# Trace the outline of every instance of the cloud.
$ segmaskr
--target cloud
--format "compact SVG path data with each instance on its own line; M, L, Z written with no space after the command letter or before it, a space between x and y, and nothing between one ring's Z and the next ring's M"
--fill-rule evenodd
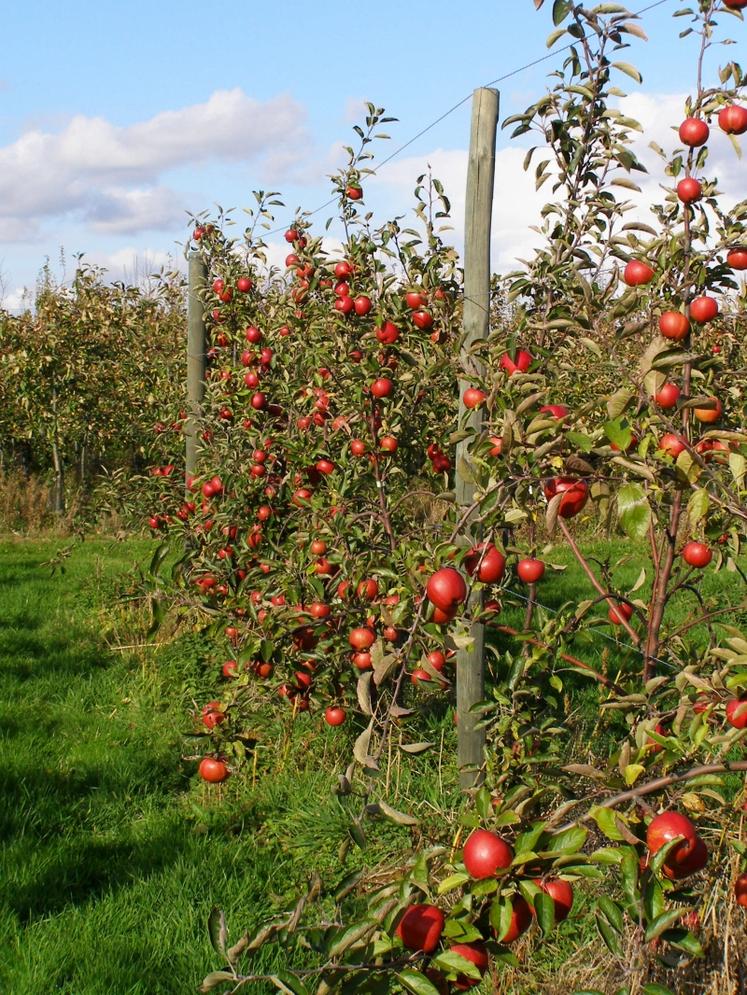
M517 268L517 260L527 257L543 238L530 227L541 223L541 207L553 198L550 182L535 191L534 170L523 171L524 148L514 145L496 150L492 238L492 268L501 273ZM672 189L673 179L664 174L664 162L648 143L653 141L661 145L667 155L679 144L676 127L683 118L685 94L638 94L621 99L619 106L624 114L640 121L643 133L633 133L633 150L648 170L647 174L635 173L630 176L641 188L641 194L616 189L620 199L629 198L633 205L625 221L636 219L655 225L650 205L664 200L665 188ZM446 242L463 250L465 223L465 194L468 158L467 149L437 149L388 163L376 176L367 179L365 184L386 194L389 214L400 213L413 205L412 194L416 177L431 167L433 176L441 180L451 202L453 231L443 236ZM743 169L728 139L714 123L709 144L709 155L703 174L706 179L718 178L720 208L727 212L744 196ZM537 154L534 161L539 163L541 156Z
M166 227L183 220L185 207L179 194L159 181L168 170L220 161L231 163L253 162L264 174L271 173L276 184L284 180L293 165L303 158L310 143L305 127L305 109L286 94L261 102L236 89L215 91L206 102L159 113L145 121L122 127L100 117L75 116L58 132L31 129L0 150L0 239L9 240L24 226L33 226L47 219L71 214L84 218L97 232L124 233Z

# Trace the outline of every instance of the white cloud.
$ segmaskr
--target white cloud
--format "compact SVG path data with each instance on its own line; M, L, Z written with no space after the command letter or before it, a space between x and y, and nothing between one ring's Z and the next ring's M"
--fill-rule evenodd
M517 260L526 257L542 239L530 226L541 223L540 209L553 196L549 182L536 192L533 167L526 173L522 168L526 148L510 146L496 151L494 199L492 226L492 267L501 273L516 268ZM664 161L648 146L651 141L657 142L668 155L679 143L677 128L683 117L685 94L644 94L636 93L619 102L622 113L639 121L643 129L642 134L634 133L633 149L648 170L648 174L634 173L630 176L641 188L641 194L629 193L629 199L634 205L625 220L638 219L652 224L651 204L664 200L666 188L672 189L673 180L664 174ZM431 165L433 176L441 180L451 202L453 231L444 236L447 242L463 250L465 218L465 195L468 155L467 149L436 149L419 155L397 160L385 166L377 176L368 178L366 184L386 192L389 199L388 213L392 215L411 209L414 180ZM708 160L704 172L705 179L719 179L720 205L726 212L744 196L743 168L728 139L714 123L711 129ZM617 194L626 195L620 187Z
M256 162L260 170L280 183L294 164L303 158L310 143L305 128L305 109L286 94L261 103L238 88L214 92L206 102L171 111L162 112L145 121L123 127L99 117L76 116L57 132L31 129L0 151L0 239L12 240L18 232L52 217L73 214L82 216L99 232L131 232L166 227L183 220L186 205L178 193L158 181L165 171L219 160L226 162Z
M16 287L15 289L5 294L0 301L0 305L9 312L14 313L19 313L31 307L33 302L33 296L29 289L25 287Z

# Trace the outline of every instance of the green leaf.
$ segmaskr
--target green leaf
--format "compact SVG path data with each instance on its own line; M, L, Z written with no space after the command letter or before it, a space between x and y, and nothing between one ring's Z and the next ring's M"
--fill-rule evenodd
M431 962L433 967L446 973L455 975L462 974L474 980L480 980L481 974L478 967L471 961L459 954L453 951L444 951L436 956Z
M706 517L710 506L710 501L708 493L704 488L699 488L693 492L688 501L687 510L688 520L692 531L697 527L698 523Z
M554 0L552 14L553 23L556 27L564 21L572 9L573 5L572 0Z
M657 983L649 983L644 986L642 990L643 995L674 995L674 993L668 988Z
M626 483L617 491L617 507L618 519L623 529L631 539L640 540L646 536L651 521L652 513L646 494L641 484L635 483Z
M606 920L599 915L596 916L596 924L599 932L605 944L612 954L618 957L623 957L623 952L619 937L612 929Z
M538 923L543 934L546 935L553 930L555 923L555 906L554 901L549 894L542 891L536 895L534 902L534 907L536 914Z
M683 908L675 908L664 912L660 915L648 926L645 936L646 942L650 941L661 935L668 928L681 919L683 912Z
M419 972L412 969L406 969L396 974L397 979L404 988L413 995L439 995L439 991L431 981Z
M612 67L617 69L636 81L640 84L643 82L642 76L636 68L628 63L624 62L612 62Z
M598 899L598 905L599 909L614 930L618 933L622 934L624 920L622 911L618 905L607 896L603 896Z
M438 886L437 893L439 895L445 894L462 886L469 880L469 875L459 872L450 875L441 881Z
M284 972L277 972L268 978L283 995L308 995L308 990L301 980L295 976Z
M610 839L621 842L624 838L617 827L616 820L618 817L614 810L598 806L591 809L589 813L596 823L599 829Z
M580 851L583 847L588 835L588 831L582 827L573 827L565 831L552 836L547 842L546 848L546 852L557 853L563 853L576 852Z

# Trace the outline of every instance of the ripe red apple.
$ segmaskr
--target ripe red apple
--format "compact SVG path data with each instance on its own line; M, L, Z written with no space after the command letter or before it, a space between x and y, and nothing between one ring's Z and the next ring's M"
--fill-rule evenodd
M503 577L505 570L505 557L493 543L473 547L464 558L464 566L470 576L474 575L477 570L477 579L484 583L495 583Z
M391 396L393 389L393 382L386 378L379 378L371 384L370 389L372 395L377 398L385 398Z
M654 855L664 846L678 837L684 837L681 841L675 845L669 853L665 863L672 871L677 871L689 858L693 857L699 837L695 826L689 818L676 811L669 810L658 815L652 820L647 829L646 840L650 854Z
M366 444L363 440L357 439L352 439L349 446L351 452L355 456L362 456L366 451Z
M534 883L553 899L555 923L558 923L566 919L572 909L574 893L571 885L568 881L557 878L548 878L544 879L535 879ZM532 906L531 912L536 912Z
M325 710L324 719L327 724L333 727L340 726L345 722L346 716L345 710L339 706L330 706Z
M532 913L529 905L522 895L517 894L512 897L512 913L509 925L503 936L495 935L499 943L509 944L513 942L529 928L532 920Z
M479 880L495 876L500 871L509 867L513 859L514 854L512 848L497 834L484 829L475 829L468 838L464 846L463 859L467 873L475 880Z
M367 315L372 310L372 303L369 297L365 295L359 295L353 300L353 305L356 315L361 316Z
M345 190L345 195L349 200L357 201L361 199L363 195L362 187L350 183Z
M429 904L412 904L407 907L396 928L395 932L407 949L428 954L433 952L438 945L443 931L445 919L443 912L437 907Z
M743 270L747 270L747 248L743 248L739 247L729 251L727 255L727 263L732 269L741 271Z
M627 263L623 272L623 280L629 286L634 286L643 285L649 283L654 275L654 270L647 264L642 261L633 259Z
M423 307L427 304L427 297L423 294L417 291L410 291L405 294L405 301L407 305L411 310L415 311Z
M681 880L701 870L706 866L708 859L708 851L702 839L697 835L692 853L678 861L670 862L669 857L665 862L662 868L663 875L671 880Z
M356 589L356 594L359 599L372 601L379 595L379 586L376 578L369 578L360 581Z
M434 320L430 312L421 308L412 312L411 318L416 327L422 330L430 329L433 326Z
M693 177L686 177L678 183L676 189L678 198L682 203L689 204L696 202L701 199L703 191L701 183Z
M743 9L747 7L747 0L724 0L724 3L727 8L735 10L739 10Z
M487 950L482 943L472 942L474 943L460 943L451 945L448 950L460 955L476 965L481 975L485 974L489 966L489 958ZM477 986L481 981L460 974L452 984L456 990L464 991Z
M253 285L253 281L248 276L242 276L237 279L236 284L236 289L242 293L246 293L250 291Z
M706 296L699 296L692 301L689 306L689 310L690 318L701 324L707 323L718 315L719 311L718 300Z
M672 433L665 433L660 439L658 448L663 451L668 455L675 459L685 450L686 446L685 440L678 436Z
M443 567L435 572L428 581L426 588L426 594L430 602L438 609L447 614L454 611L465 599L467 595L467 588L463 576L453 567Z
M354 299L348 295L344 295L339 297L338 297L334 304L335 311L336 310L344 315L350 314L354 309Z
M399 330L392 322L387 320L381 326L376 328L376 336L379 342L386 345L394 344L399 338Z
M221 709L221 703L217 701L211 701L203 707L201 714L203 724L207 729L212 729L225 720L226 715Z
M558 494L562 495L558 511L559 517L568 518L573 517L581 511L587 502L589 494L589 488L585 481L576 478L566 477L558 477L547 480L544 485L545 498L549 501Z
M726 717L728 724L737 729L743 729L747 727L747 699L743 698L736 699L731 699L726 702Z
M716 397L712 397L708 399L714 403L712 407L704 408L706 407L694 409L694 416L702 423L713 423L719 420L723 412L723 406L720 400Z
M568 416L570 410L566 405L558 404L548 404L540 407L540 412L549 414L558 420L560 420Z
M681 141L686 145L692 148L703 146L708 139L710 132L708 124L703 119L690 117L684 120L679 128L679 136Z
M543 561L533 558L527 558L519 561L517 565L517 574L521 581L527 584L535 583L544 577L545 570L545 565Z
M519 349L515 354L513 358L507 353L502 355L498 365L508 373L509 377L517 373L527 373L534 359L529 352L523 349Z
M737 904L744 907L747 907L747 873L742 873L736 880L734 884L734 893Z
M226 764L223 760L210 757L206 757L201 760L198 768L198 772L202 779L210 783L218 783L224 781L229 775L229 771Z
M379 444L381 449L385 452L393 453L397 451L398 447L398 441L394 436L388 435L380 437Z
M722 108L718 115L718 120L719 126L726 134L740 135L747 132L747 108L735 104Z
M632 606L624 602L618 602L615 606L608 609L608 618L611 623L617 625L623 624L623 620L628 621L631 619L634 610Z
M659 329L662 335L666 338L675 341L680 341L688 335L690 328L689 321L687 317L684 313L676 311L664 311L659 318Z
M470 387L465 390L462 398L465 407L469 409L473 409L478 407L486 400L487 396L481 389Z
M686 563L697 568L704 568L711 562L712 556L712 552L708 546L701 542L691 540L686 543L682 550L682 556Z
M360 650L366 650L370 648L375 641L375 634L373 630L367 626L363 626L352 629L349 634L348 639L349 643L353 649Z

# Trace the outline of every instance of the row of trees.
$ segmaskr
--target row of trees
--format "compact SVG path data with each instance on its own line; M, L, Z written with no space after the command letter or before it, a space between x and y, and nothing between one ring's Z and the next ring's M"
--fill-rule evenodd
M705 58L739 4L708 0L676 12L697 44L694 93L659 141L666 195L649 222L636 215L636 123L614 108L622 78L641 79L622 53L644 34L637 17L617 3L588 8L555 0L551 44L568 43L547 95L505 124L537 139L525 162L555 197L542 211L543 244L524 269L498 282L491 333L460 360L462 278L454 252L441 240L450 205L438 181L424 174L416 187L416 227L375 220L364 205L371 149L387 119L373 104L335 184L345 238L342 253L331 258L303 212L287 232L286 274L257 286L276 194L259 194L246 231L234 238L226 217L198 218L192 241L211 274L203 295L212 339L200 471L182 495L174 476L155 475L153 529L176 531L186 551L161 594L202 615L227 656L201 720L207 742L199 770L206 782L222 782L241 765L259 729L269 739L283 710L354 730L353 758L336 787L347 822L341 861L385 820L416 827L419 817L392 806L385 774L393 749L416 758L428 750L429 703L460 681L460 653L483 644L488 699L458 721L486 729L489 748L463 809L441 813L442 838L374 889L364 872L323 889L316 881L294 910L230 946L220 913L210 925L223 966L204 980L203 990L238 991L254 983L296 993L404 990L424 995L475 986L489 966L517 963L510 946L536 920L543 935L569 913L575 887L588 887L602 940L618 963L625 994L658 971L648 960L654 949L662 970L687 966L702 953L695 912L711 850L722 869L746 851L736 829L744 794L727 775L747 769L740 747L747 724L747 641L734 625L745 606L738 586L730 604L713 604L703 587L707 570L724 569L744 580L740 560L747 515L743 272L747 267L747 201L724 212L708 164L708 147L747 132L741 67L729 61L715 86L704 83ZM589 581L588 597L549 613L541 603L549 542L566 545ZM583 726L567 702L583 677L599 688L598 724L616 742L611 751L571 752ZM586 554L578 522L604 523L630 538L630 549L620 560ZM243 956L276 941L296 951L293 969L272 977L239 968ZM527 605L521 629L501 623L501 601L516 595ZM599 632L616 646L595 665L587 655ZM454 476L470 483L470 504L460 504ZM631 561L639 567L634 584L624 580ZM669 991L651 980L646 993Z
M80 263L69 286L55 283L48 265L41 274L33 309L16 316L0 310L0 469L49 476L54 480L54 511L61 513L72 485L87 490L102 470L130 475L143 472L162 448L157 436L177 421L183 404L185 287L178 274L165 274L148 289L106 282L103 270Z

